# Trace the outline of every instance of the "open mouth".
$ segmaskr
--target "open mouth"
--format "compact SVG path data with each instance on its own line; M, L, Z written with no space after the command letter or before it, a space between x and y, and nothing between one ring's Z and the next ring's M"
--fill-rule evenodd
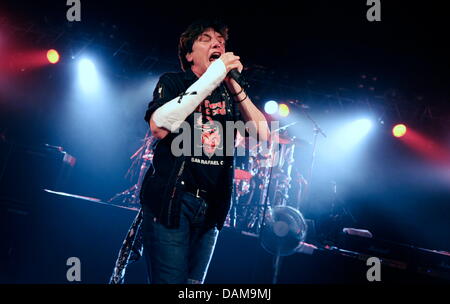
M219 52L215 52L211 54L209 60L211 62L219 58L221 55Z

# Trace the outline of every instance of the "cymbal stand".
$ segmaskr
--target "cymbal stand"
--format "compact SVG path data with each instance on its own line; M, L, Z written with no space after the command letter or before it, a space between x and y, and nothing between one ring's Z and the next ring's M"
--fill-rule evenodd
M153 136L149 135L150 131L147 131L146 135L143 141L143 145L130 157L135 159L127 173L127 175L134 176L130 173L133 171L133 167L140 167L138 178L137 182L132 186L124 191L116 194L107 201L109 202L120 202L126 205L135 205L139 203L139 194L140 188L146 172L150 165L151 161L149 155L151 155L152 145L155 139Z

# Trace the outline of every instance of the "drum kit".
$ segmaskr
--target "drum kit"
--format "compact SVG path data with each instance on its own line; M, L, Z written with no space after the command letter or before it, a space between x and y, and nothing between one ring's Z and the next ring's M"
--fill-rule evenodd
M258 237L263 248L274 256L273 267L274 271L272 283L277 283L282 257L290 255L304 248L308 229L307 222L299 210L306 196L314 165L317 143L319 134L326 138L326 135L317 123L306 110L308 107L298 100L290 103L298 107L312 124L314 134L309 164L305 178L297 169L294 175L295 149L307 142L288 135L288 128L299 122L294 122L272 131L272 144L269 151L260 149L259 144L249 148L250 154L248 161L243 163L241 167L236 166L235 179L235 194L232 208L227 218L227 224L244 234L251 235Z
M274 256L274 272L272 282L276 284L282 257L290 255L300 250L304 246L307 232L307 223L300 210L308 183L301 173L295 164L295 149L309 143L288 135L287 129L298 122L296 122L272 131L271 142L269 149L263 149L260 145L248 146L248 157L241 159L235 170L233 204L226 221L225 225L239 231L243 234L258 237L263 248ZM311 157L311 169L314 161ZM237 143L242 143L242 140L237 140ZM237 163L240 157L236 156ZM313 147L313 157L315 147Z
M302 192L306 183L302 175L298 171L296 176L293 175L295 149L299 144L303 144L307 142L288 135L287 128L297 123L293 123L282 128L272 131L272 143L269 149L263 149L260 144L246 146L248 153L244 156L237 156L234 177L233 205L227 218L225 226L236 229L245 234L259 236L265 218L270 217L272 209L279 207L290 207L295 210L299 210L303 197ZM244 141L238 141L241 145Z

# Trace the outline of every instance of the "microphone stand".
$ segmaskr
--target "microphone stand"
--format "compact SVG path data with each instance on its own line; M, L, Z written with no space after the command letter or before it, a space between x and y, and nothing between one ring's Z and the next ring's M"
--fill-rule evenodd
M237 155L237 149L234 142L235 135L234 133L233 140L233 157L231 161L232 167L232 180L231 178L232 184L232 204L230 212L230 228L237 228L237 208L238 200L235 196L237 189L235 185L234 178L234 171L236 166L235 155ZM236 122L238 118L238 107L236 102L234 102L233 98L229 92L225 84L223 82L220 86L220 90L222 91L222 96L227 99L225 102L226 110L230 118L233 119L233 122ZM227 151L226 146L225 146L224 150ZM227 146L231 143L226 143Z
M303 197L304 198L305 198L310 186L310 184L312 177L315 160L316 153L317 147L317 138L320 133L324 138L327 138L327 136L322 129L318 124L310 115L310 114L305 110L309 108L307 105L299 104L301 102L297 101L294 101L289 103L293 105L300 108L307 118L307 119L311 121L314 127L313 132L314 132L313 145L312 153L311 157L311 161L310 165L307 179L307 183L305 186L305 191Z

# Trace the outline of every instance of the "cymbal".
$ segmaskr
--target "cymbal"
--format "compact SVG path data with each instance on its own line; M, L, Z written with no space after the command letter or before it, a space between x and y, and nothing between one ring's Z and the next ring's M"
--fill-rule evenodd
M243 170L239 169L235 169L235 179L244 180L250 180L252 178L252 174L250 172Z
M237 134L238 134L236 138L235 147L244 147L244 148L249 150L253 150L259 147L260 145L260 143L256 140L250 140L250 138L248 137L242 137L238 131Z
M298 138L297 139L294 135L293 137L287 136L277 136L279 137L274 137L273 141L280 144L290 144L303 145L307 145L307 146L311 145L308 141Z
M291 138L287 138L279 137L276 142L280 143L281 144L289 144L293 143L293 140Z
M274 130L271 132L275 132L285 130L290 127L299 123L301 122L297 121L294 121L296 122L293 122L289 124Z
M276 134L275 133L272 137L272 141L276 143L283 144L290 144L294 142L295 137L293 138L290 137L286 135Z
M309 142L305 140L298 138L294 138L293 141L296 145L310 146L313 145Z

